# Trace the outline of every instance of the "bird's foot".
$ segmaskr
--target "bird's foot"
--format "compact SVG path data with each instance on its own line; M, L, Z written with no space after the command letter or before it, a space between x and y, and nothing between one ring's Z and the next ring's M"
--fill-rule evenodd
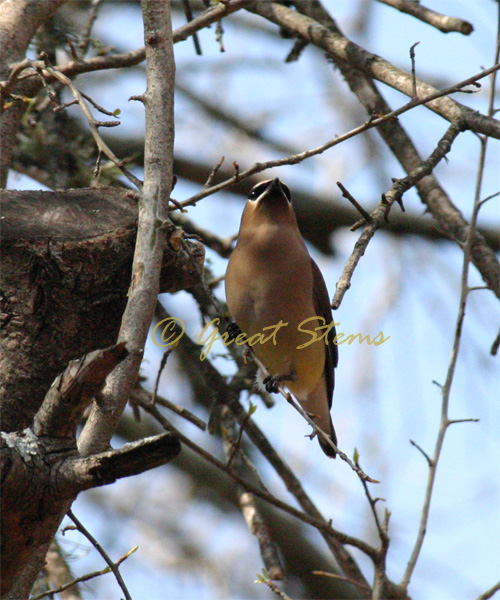
M263 381L266 391L270 393L275 393L279 392L279 388L281 383L288 381L294 381L298 378L296 374L292 372L293 373L271 375L267 376Z
M233 322L227 327L226 332L228 335L230 341L235 341L236 339L242 332L238 325L234 322Z

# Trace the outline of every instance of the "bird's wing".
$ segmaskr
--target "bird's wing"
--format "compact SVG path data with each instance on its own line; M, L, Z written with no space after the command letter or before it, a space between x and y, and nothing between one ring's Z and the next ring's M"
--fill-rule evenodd
M311 265L313 277L313 301L315 310L318 317L324 317L326 326L332 322L333 318L328 291L323 277L320 270L314 260L311 258ZM329 406L331 407L334 387L334 369L338 364L338 347L333 343L336 333L334 326L329 332L326 347L326 354L325 373L327 386Z

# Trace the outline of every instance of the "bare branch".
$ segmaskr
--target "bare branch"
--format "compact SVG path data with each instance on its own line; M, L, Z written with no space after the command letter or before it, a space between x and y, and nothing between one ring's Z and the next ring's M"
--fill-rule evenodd
M81 359L70 362L65 371L55 380L46 396L44 401L36 415L33 427L34 432L37 436L74 438L77 424L83 412L94 396L102 387L108 375L128 354L124 342L103 350L94 351Z
M411 66L412 86L412 98L417 99L418 97L416 80L416 76L415 53L415 47L421 42L417 42L411 46L410 51Z
M274 594L283 600L293 600L289 596L274 583L268 575L268 574L264 569L263 575L259 575L254 583L262 583L266 585Z
M123 315L119 336L119 341L126 341L131 356L113 372L104 391L102 406L94 406L78 442L83 454L105 450L136 381L159 290L159 282L165 238L164 233L167 222L165 218L173 179L173 145L174 135L173 102L175 78L175 68L169 3L148 2L144 0L143 8L147 61L147 89L143 99L146 109L145 177L140 203L138 228L128 301Z
M365 50L342 35L334 32L320 24L316 21L283 5L260 0L247 9L252 11L298 35L326 51L336 59L340 59L371 77L388 85L408 96L412 96L412 76L384 59ZM443 97L426 103L427 107L450 122L461 119L467 128L500 140L500 122L492 118L479 114L471 109L447 97ZM420 80L416 79L418 96L427 96L436 92L435 88ZM496 70L500 65L495 65Z
M370 129L394 120L394 118L406 112L419 105L423 105L436 98L441 98L499 70L500 63L455 85L442 91L436 91L429 95L416 100L412 100L401 107L382 116L375 118L371 117L363 124L313 149L280 159L256 163L251 167L234 175L230 178L216 185L204 189L190 198L180 203L181 207L194 205L200 200L229 187L238 182L250 176L268 169L286 165L297 164L308 158L320 154L329 149Z
M275 497L260 488L253 485L238 475L230 468L185 436L163 417L156 407L149 401L141 400L141 406L149 413L166 429L172 432L188 447L194 450L198 455L229 475L232 479L243 487L249 492L261 498L302 521L311 525L319 530L323 534L328 537L334 537L342 544L351 545L358 548L370 557L376 556L376 550L365 542L336 530L321 517L314 517L298 510Z
M46 569L51 583L57 588L70 584L68 588L60 591L61 600L82 600L81 592L77 584L74 583L74 577L59 545L55 537L51 543L46 558Z
M332 307L336 310L340 305L346 291L350 288L352 275L359 261L363 255L369 243L382 221L386 219L394 202L398 201L406 191L412 187L418 180L429 174L444 156L450 151L452 144L462 129L461 125L452 123L429 158L416 169L404 178L399 180L395 180L393 186L383 197L377 208L371 213L371 220L367 225L356 243L352 253L347 262L337 284L335 295L332 302Z
M3 1L0 13L0 46L1 50L0 71L0 81L4 81L8 76L11 65L22 60L35 33L41 24L54 15L66 0L17 0L15 1ZM5 188L8 172L12 158L12 154L21 120L26 108L25 101L15 102L2 116L0 127L0 188ZM0 88L0 108L3 108L5 100L2 96Z
M417 182L416 189L422 201L434 217L442 233L463 247L468 234L469 225L440 184L433 173ZM366 109L369 115L390 113L390 107L368 74L364 73L357 68L339 58L333 57L335 63L348 83L349 87ZM384 141L406 171L410 173L422 164L422 160L415 145L398 119L380 123L378 130ZM500 298L500 265L494 252L485 242L482 236L476 231L472 255L472 261L491 290ZM343 36L337 24L324 8L319 0L293 0L298 10L311 17L336 34ZM498 51L493 64L499 65ZM494 113L488 111L488 117ZM496 72L496 65L491 72Z
M429 467L433 466L432 465L432 460L429 456L417 443L412 440L410 440L410 442L414 447L418 449L427 461Z
M350 193L341 182L337 182L337 185L342 192L342 196L349 200L358 211L361 215L366 223L370 222L372 217L357 201ZM350 230L353 230L352 226Z
M496 592L500 590L500 581L493 586L488 590L481 594L475 599L477 600L489 600Z
M207 427L204 421L189 411L185 408L170 401L156 394L153 397L153 402L162 406L166 408L190 422L200 429L200 430L205 431ZM138 392L134 391L131 397L132 403L137 396Z
M70 519L75 523L77 530L81 532L91 543L101 555L107 564L107 568L101 571L91 573L75 579L67 584L47 591L32 598L32 600L38 600L46 596L61 592L68 588L73 586L77 583L89 580L93 578L104 574L111 571L114 575L125 596L126 600L132 600L127 588L120 573L118 568L121 563L133 553L137 550L137 546L133 548L114 563L98 542L75 516L70 509L67 514Z
M447 16L437 12L422 5L419 1L409 0L377 0L381 3L385 4L414 17L436 28L444 33L455 32L461 33L468 36L474 29L471 23L456 17Z
M96 454L83 458L69 459L58 469L61 482L66 479L68 488L73 487L76 492L112 483L121 478L136 475L164 464L170 461L178 455L181 450L179 440L169 432L160 435L146 438L125 445L120 448Z
M88 122L91 133L100 151L105 154L138 189L141 189L142 184L138 178L125 168L124 164L112 151L105 143L98 131L98 126L105 126L116 125L119 123L114 121L110 123L106 122L100 122L95 120L86 103L81 92L72 84L71 80L55 68L46 66L44 69L36 69L42 75L46 72L64 85L70 90L81 109ZM95 107L97 104L92 101ZM101 111L101 106L97 108Z
M461 278L461 290L457 317L455 327L454 339L445 384L440 386L442 398L440 424L433 456L429 466L427 483L417 538L401 582L400 587L407 589L418 559L426 533L437 468L444 442L445 435L448 428L452 423L457 421L449 418L449 406L451 389L457 362L466 310L466 304L469 292L468 278L469 274L469 267L472 260L473 245L476 234L476 225L481 205L481 191L488 137L481 137L481 150L479 160L474 203L470 226L464 247L464 254ZM493 113L494 80L490 96L489 113ZM500 49L500 43L496 50L496 57L498 61Z
M81 39L78 46L81 51L84 56L89 48L90 39L92 28L97 17L97 14L102 0L91 0L91 4L87 20L85 25L83 29Z
M81 61L73 61L64 65L59 66L58 70L69 77L84 73L102 70L122 68L134 66L144 61L146 57L146 52L144 47L125 53L94 57ZM255 0L232 0L224 2L220 2L210 7L191 21L175 30L173 33L173 43L181 42L205 27L209 27L212 23L216 22L232 13L245 7L252 3Z
M193 16L191 8L190 1L188 0L182 0L182 3L186 18L187 22L189 23L193 21ZM202 55L202 52L197 32L194 32L192 36L195 49L197 55Z
M281 580L285 577L278 551L253 495L239 486L237 491L240 508L250 531L257 539L263 563L271 580ZM222 411L221 430L224 441L224 448L228 463L239 476L251 480L256 479L256 484L266 489L259 477L254 466L243 452L241 448L241 438L236 428L234 416L227 405Z
M296 499L306 514L321 521L325 521L321 513L303 488L300 481L287 464L275 450L261 430L239 403L238 398L241 388L241 383L238 376L234 377L229 387L226 381L213 366L208 359L203 361L199 360L200 347L193 342L188 336L184 335L180 341L179 346L183 351L191 367L200 373L206 384L215 396L218 405L228 404L235 415L240 425L245 425L245 433L268 461L285 484L287 489ZM344 547L342 542L335 535L329 535L327 531L319 530L345 575L365 585L368 584L356 562ZM168 315L165 310L161 309L161 319ZM373 559L376 555L376 550L373 548ZM154 418L158 418L156 413ZM165 427L167 423L162 423Z

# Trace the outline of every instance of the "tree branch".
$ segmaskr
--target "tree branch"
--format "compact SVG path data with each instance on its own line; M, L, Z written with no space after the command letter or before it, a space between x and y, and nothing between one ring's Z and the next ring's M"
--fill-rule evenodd
M271 580L282 580L284 576L284 570L276 546L271 537L269 529L262 516L254 496L238 485L237 493L240 507L244 518L250 531L257 539L263 563ZM266 489L255 468L241 448L241 438L238 434L234 416L229 407L225 406L222 410L221 429L228 466L232 467L239 476L250 481L255 480L255 485L260 485L262 489Z
M488 600L493 597L493 596L496 592L500 590L500 581L499 581L489 589L477 597L476 600Z
M79 447L84 454L105 450L136 381L150 324L153 316L157 298L164 242L165 219L173 178L173 146L174 134L173 105L175 70L170 12L170 4L143 0L144 29L147 63L147 89L142 99L146 109L145 171L144 184L140 200L138 229L128 302L122 318L118 341L126 341L130 356L110 377L103 394L103 406L94 406L79 441Z
M290 493L294 496L305 513L317 520L324 521L323 516L303 488L300 481L286 463L274 449L268 440L254 421L241 406L238 399L241 390L236 376L229 387L226 381L207 359L203 361L199 361L200 347L191 340L188 335L183 335L178 345L183 351L185 358L193 371L199 372L207 387L212 393L218 405L228 405L235 415L240 425L245 424L245 431L250 439L268 461L282 480ZM359 567L348 551L343 547L343 541L336 536L320 529L322 535L340 567L346 575L364 585L368 585ZM371 549L367 553L372 552L372 558L376 556L376 549ZM163 310L162 318L169 315ZM153 417L158 418L156 411Z
M429 462L428 476L421 516L416 540L400 585L403 589L407 589L418 559L426 533L438 463L440 458L445 436L448 428L453 422L449 417L449 405L452 385L459 352L466 309L466 304L469 291L468 278L475 235L475 230L481 204L481 187L487 139L485 136L482 141L474 203L470 226L464 248L464 254L461 278L461 287L459 304L455 327L453 344L445 384L440 386L442 399L439 429L432 458ZM492 113L492 101L489 108Z
M335 33L311 18L280 4L260 0L251 6L250 10L303 38L328 52L335 59L339 59L358 69L370 77L388 85L408 96L412 97L413 84L411 75L393 65L381 57L365 50L339 33ZM443 97L429 102L424 105L450 122L462 119L466 128L500 140L500 121L485 116L447 97ZM436 89L417 78L416 83L418 96L422 97L436 93ZM500 68L499 64L494 68Z
M69 459L60 469L60 478L67 480L68 486L74 487L77 492L104 485L108 485L121 478L136 475L164 464L170 461L178 455L181 449L178 438L168 432L160 435L146 438L125 445L118 449L104 452L83 458Z
M65 371L55 380L35 417L33 431L38 436L75 438L76 427L85 409L95 395L102 387L108 374L128 355L124 341L107 349L94 351L81 359L70 362Z
M8 77L12 64L20 61L24 58L29 45L39 26L57 12L60 7L67 0L3 0L0 12L0 46L1 50L0 63L0 81L4 81ZM26 102L18 101L5 111L2 116L0 128L0 188L4 188L6 184L8 171L10 167L14 145L21 120L26 108ZM0 92L0 110L3 110L5 99Z
M433 216L442 232L463 247L469 231L469 225L461 213L454 205L433 173L417 182L416 187L421 199ZM366 109L369 115L389 113L391 109L369 76L345 61L334 57L335 62L352 90ZM413 142L398 120L391 120L380 124L377 130L407 173L412 172L422 164L422 160ZM500 267L495 253L485 242L482 236L476 231L472 252L472 261L489 287L500 299ZM312 17L334 33L343 36L338 26L321 4L320 0L293 0L297 9Z
M474 29L471 23L462 19L441 14L420 4L420 1L410 0L377 0L380 2L412 16L434 27L444 33L454 32L458 32L468 36Z
M402 195L420 179L429 174L443 157L450 151L451 145L462 129L459 124L452 123L429 158L405 178L395 181L393 186L383 197L377 208L371 214L371 218L354 247L353 251L346 264L342 274L337 283L336 291L331 305L335 310L340 306L345 292L350 288L352 275L359 261L363 255L370 241L382 222L386 220L393 203L401 199Z

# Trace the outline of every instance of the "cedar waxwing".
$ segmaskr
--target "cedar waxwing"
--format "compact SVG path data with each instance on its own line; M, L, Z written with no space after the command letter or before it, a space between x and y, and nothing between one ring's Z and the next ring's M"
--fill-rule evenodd
M275 382L283 382L318 425L337 444L336 436L330 414L334 385L334 370L338 362L338 347L333 343L335 332L328 292L320 270L309 254L297 225L289 188L277 178L259 183L252 189L242 216L237 244L229 260L225 279L226 297L229 310L237 325L248 338L255 336L250 345L261 362L265 365ZM325 454L335 459L335 450L318 434L319 443ZM318 326L324 326L322 330L314 331ZM266 388L272 391L272 384Z

